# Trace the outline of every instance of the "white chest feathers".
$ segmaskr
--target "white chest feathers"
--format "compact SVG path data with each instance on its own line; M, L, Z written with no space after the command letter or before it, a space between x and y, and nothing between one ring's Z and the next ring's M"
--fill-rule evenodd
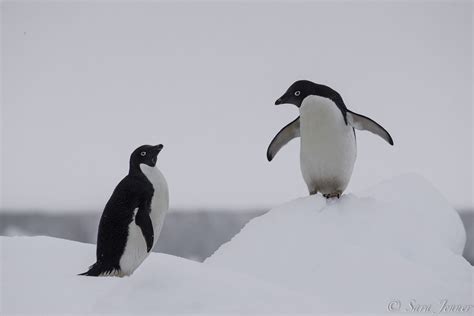
M153 186L154 190L154 194L151 203L151 210L150 217L153 225L154 231L154 245L161 231L162 226L164 221L164 218L169 207L169 195L168 186L166 180L163 175L158 168L149 166L141 163L140 168L145 175Z
M151 218L154 234L154 239L153 244L154 246L160 234L166 213L169 207L169 195L167 183L161 172L157 168L141 164L140 168L153 186L154 190L154 194L152 198L151 205L150 220ZM134 212L134 219L129 225L127 243L123 254L120 260L121 275L131 275L145 259L148 255L146 242L141 229L135 222L135 216L138 210L137 208Z
M339 108L329 99L312 95L305 98L300 108L300 126L301 140L300 161L303 177L311 193L317 191L323 193L332 193L336 191L343 191L349 182L356 156L356 143L353 128L347 125Z

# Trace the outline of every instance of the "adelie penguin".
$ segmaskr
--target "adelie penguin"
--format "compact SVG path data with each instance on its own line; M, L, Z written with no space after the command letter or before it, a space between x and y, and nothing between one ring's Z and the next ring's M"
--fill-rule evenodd
M129 173L117 186L105 207L99 225L97 242L96 261L87 272L79 274L89 276L127 276L132 274L148 256L157 240L163 224L164 218L169 206L169 196L167 182L156 166L157 156L163 148L161 144L156 146L144 145L136 149L131 155L129 165Z
M381 137L389 144L393 145L392 137L383 127L370 118L353 112L348 109L339 93L327 86L304 80L300 80L292 84L288 89L275 103L276 105L288 103L296 105L299 109L300 116L280 130L269 145L267 152L267 158L270 162L280 149L291 140L297 137L301 137L300 154L300 165L303 177L307 185L310 194L322 193L326 198L339 197L348 185L353 169L357 153L355 129L369 131Z

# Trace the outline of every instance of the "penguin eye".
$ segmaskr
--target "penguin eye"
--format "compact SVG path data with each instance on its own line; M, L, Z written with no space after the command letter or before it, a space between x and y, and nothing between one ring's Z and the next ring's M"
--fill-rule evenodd
M295 96L299 96L301 92L299 91L295 91L294 94Z
M144 151L140 153L141 156L145 156L146 154L146 152Z

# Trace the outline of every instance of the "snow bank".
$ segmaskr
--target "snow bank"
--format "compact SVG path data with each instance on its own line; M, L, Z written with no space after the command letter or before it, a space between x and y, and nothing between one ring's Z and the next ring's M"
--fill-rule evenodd
M196 262L168 255L153 253L131 277L121 278L96 278L76 276L78 272L83 272L93 260L96 246L47 237L1 237L1 255L2 271L1 276L0 315L33 313L37 314L65 314L110 313L131 314L184 313L188 312L199 313L261 313L274 312L313 311L326 310L315 298L298 295L280 287L244 275L210 267Z
M116 314L237 313L272 313L361 312L378 313L387 311L388 302L400 302L399 311L409 311L409 303L431 305L434 312L440 309L440 300L448 300L449 304L471 304L473 269L461 255L466 239L463 226L457 214L440 195L422 178L415 176L403 176L381 184L359 195L345 195L339 200L327 201L320 196L301 198L274 209L264 215L253 220L230 242L224 245L203 264L168 255L153 253L130 278L93 278L75 276L94 261L95 246L48 237L4 237L0 239L1 286L0 314L65 314L112 313Z
M241 272L295 291L299 291L328 303L332 312L385 312L389 301L396 300L402 303L401 311L411 310L410 304L414 299L417 304L432 304L435 311L444 298L454 304L471 304L473 267L461 256L465 242L465 233L463 225L457 213L426 180L415 175L405 175L381 184L360 195L345 195L339 200L327 201L319 195L298 199L276 208L264 215L253 220L235 237L204 262L209 266L222 267Z

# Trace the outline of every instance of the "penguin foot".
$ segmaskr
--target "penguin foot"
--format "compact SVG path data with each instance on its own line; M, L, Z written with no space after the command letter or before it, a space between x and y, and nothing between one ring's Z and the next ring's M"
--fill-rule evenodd
M341 193L339 192L332 192L334 193L324 194L322 195L327 199L329 199L337 197L339 199L341 195Z

